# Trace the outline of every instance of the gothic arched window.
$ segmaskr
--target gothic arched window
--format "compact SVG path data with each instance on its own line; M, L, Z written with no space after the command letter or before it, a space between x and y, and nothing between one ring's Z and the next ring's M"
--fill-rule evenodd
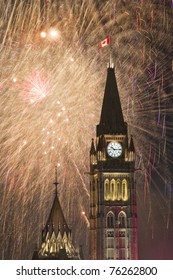
M109 212L107 215L107 228L114 228L114 216L113 212Z
M110 186L109 179L106 179L104 182L104 199L106 200L110 200Z
M122 197L123 201L127 201L128 199L128 192L127 181L125 178L122 182Z
M121 200L122 198L122 194L121 183L119 179L117 181L117 200Z
M113 201L117 199L117 187L115 179L112 179L110 183L110 190L111 196L111 200L113 200Z
M118 221L120 229L121 228L126 228L127 226L127 220L126 213L123 211L121 211L118 216Z

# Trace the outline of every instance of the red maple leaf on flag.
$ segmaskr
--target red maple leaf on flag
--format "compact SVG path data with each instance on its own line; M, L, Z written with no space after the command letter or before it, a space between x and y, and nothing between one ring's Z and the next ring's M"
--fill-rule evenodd
M108 45L110 45L110 36L108 37L104 40L100 42L99 46L101 47L99 48L102 48Z

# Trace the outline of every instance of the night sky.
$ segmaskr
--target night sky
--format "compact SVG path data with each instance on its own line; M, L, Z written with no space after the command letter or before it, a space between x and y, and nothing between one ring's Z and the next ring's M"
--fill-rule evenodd
M76 245L83 244L84 257L88 259L89 201L89 155L91 140L95 135L96 126L99 122L110 51L110 47L99 48L99 43L107 37L111 35L111 50L114 62L117 81L124 117L128 124L129 132L133 137L137 155L136 168L137 203L138 207L139 259L173 259L173 163L173 74L172 70L173 52L173 2L169 0L162 1L142 0L110 0L104 1L88 0L54 0L50 1L18 0L8 1L0 0L0 61L1 65L0 78L0 182L0 255L1 259L31 259L35 246L40 246L41 231L49 214L54 195L54 166L58 166L59 197L67 222L71 228Z

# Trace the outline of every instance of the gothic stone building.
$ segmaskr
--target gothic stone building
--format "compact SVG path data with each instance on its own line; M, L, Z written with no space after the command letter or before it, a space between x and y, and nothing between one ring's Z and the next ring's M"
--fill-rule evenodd
M132 135L129 140L127 125L124 121L119 94L114 71L114 66L110 64L107 70L107 77L102 108L100 122L97 126L96 131L96 143L92 140L90 155L90 243L90 259L94 260L119 259L138 259L137 217L136 194L136 188L134 179L135 165L135 150Z

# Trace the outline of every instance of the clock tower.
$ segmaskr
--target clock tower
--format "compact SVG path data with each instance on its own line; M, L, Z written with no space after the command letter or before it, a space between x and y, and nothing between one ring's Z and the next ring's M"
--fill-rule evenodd
M136 198L136 189L134 177L135 167L135 150L132 136L128 136L127 124L124 121L113 65L109 64L107 71L107 77L101 113L100 122L97 126L96 131L96 141L92 140L90 155L90 259L94 260L98 259L102 260L107 259L138 259L137 213Z

